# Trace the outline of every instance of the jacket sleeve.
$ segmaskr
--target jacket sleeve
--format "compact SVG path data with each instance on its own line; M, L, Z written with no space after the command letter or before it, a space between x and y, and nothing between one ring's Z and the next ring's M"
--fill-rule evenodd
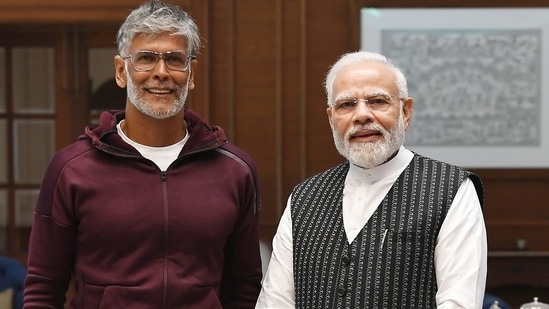
M245 188L240 192L244 192L240 199L240 214L232 232L229 237L225 251L225 264L221 288L221 297L223 304L223 308L232 308L237 309L254 308L260 291L262 274L261 261L259 243L259 225L260 197L259 180L257 176L255 163L244 153L239 153L237 149L228 148L227 150L237 154L246 164L250 171L244 183Z
M60 155L56 154L47 169L43 180L41 189L35 209L29 244L28 261L28 272L25 280L24 301L24 308L64 308L65 295L70 281L75 243L76 228L71 213L72 206L70 204L69 190L62 180L64 161Z

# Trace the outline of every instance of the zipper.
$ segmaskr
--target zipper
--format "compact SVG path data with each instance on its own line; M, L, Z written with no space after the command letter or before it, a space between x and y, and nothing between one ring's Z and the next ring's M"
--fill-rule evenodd
M163 281L162 304L162 308L167 308L167 296L168 274L168 234L169 230L168 225L168 220L169 216L168 211L168 203L167 180L167 171L161 171L162 198L163 202L162 204L164 209L164 246L163 269Z

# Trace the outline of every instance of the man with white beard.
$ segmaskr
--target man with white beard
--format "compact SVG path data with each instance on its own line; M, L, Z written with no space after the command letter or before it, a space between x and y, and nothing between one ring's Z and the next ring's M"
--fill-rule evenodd
M402 146L404 137L412 116L414 100L408 96L407 82L400 69L381 54L363 51L344 54L332 67L326 76L327 114L336 147L346 161L306 180L295 187L289 198L273 242L273 252L256 308L362 308L482 308L486 276L487 243L485 226L482 212L483 192L481 181L476 175L461 168L416 154Z
M103 112L98 127L87 127L79 140L58 152L53 158L45 174L33 221L28 257L28 275L25 283L24 308L64 308L66 291L72 276L76 291L70 302L70 308L129 308L134 309L167 308L254 308L259 293L262 274L258 228L260 195L255 163L247 153L230 143L220 127L209 125L198 115L185 107L188 91L195 88L194 78L198 65L196 58L200 48L200 38L196 24L188 14L176 6L152 0L132 11L120 28L117 37L119 55L114 57L116 83L127 90L126 110Z

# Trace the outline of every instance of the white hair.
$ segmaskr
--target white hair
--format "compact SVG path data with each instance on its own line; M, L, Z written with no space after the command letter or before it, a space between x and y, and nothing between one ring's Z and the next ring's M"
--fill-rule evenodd
M389 69L393 70L396 76L396 85L399 91L399 98L403 98L408 96L407 80L401 70L386 57L378 53L367 51L357 51L355 52L347 53L341 56L336 63L332 66L328 72L324 83L327 99L328 106L333 106L333 84L335 79L341 70L349 66L350 65L371 62L379 63L386 65Z

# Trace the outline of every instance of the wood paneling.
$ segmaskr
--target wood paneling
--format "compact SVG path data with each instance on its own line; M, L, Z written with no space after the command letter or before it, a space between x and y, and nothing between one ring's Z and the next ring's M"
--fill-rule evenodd
M547 243L546 236L549 230L549 207L547 207L547 191L549 187L549 170L545 169L486 169L474 171L483 179L485 190L485 203L484 212L488 233L489 247L490 251L542 251L549 250L549 243Z

